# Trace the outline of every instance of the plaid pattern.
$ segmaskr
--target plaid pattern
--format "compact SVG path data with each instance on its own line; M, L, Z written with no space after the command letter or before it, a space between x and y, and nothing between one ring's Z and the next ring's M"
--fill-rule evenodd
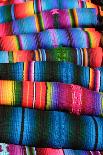
M24 50L18 51L0 51L0 63L10 63L23 62L40 61L50 61L48 62L55 61L64 61L73 63L79 65L87 67L88 66L94 68L94 67L98 67L102 66L102 49L101 47L88 49L84 48L85 49L79 48L74 48L58 47L60 48L46 49L40 49L33 51L22 51Z

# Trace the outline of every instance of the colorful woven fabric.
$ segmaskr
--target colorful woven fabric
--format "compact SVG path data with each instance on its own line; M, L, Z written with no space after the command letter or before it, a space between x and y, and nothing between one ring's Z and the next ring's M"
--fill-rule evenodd
M17 36L5 36L0 38L0 49L3 50L11 51L18 50L34 50L40 48L45 48L45 49L58 47L59 46L64 46L78 48L94 48L98 47L101 41L101 34L97 31L94 30L96 29L86 29L84 30L80 28L73 28L68 30L60 29L50 29L39 33L31 34L21 34Z
M41 49L33 51L12 51L14 52L8 51L0 51L0 63L10 63L23 62L40 61L65 61L73 63L78 65L85 66L89 66L93 68L102 66L102 61L103 53L102 53L103 51L101 47L88 49L76 48L67 48L59 47L61 48L46 49L48 50L42 49Z
M103 16L102 6L98 6L90 2L86 2L81 0L65 0L67 1L59 0L55 0L55 2L51 0L47 1L49 0L34 0L34 3L33 1L29 1L25 3L20 3L20 1L21 0L16 0L16 2L15 1L15 0L13 1L9 0L9 1L10 3L11 1L11 4L15 4L16 5L13 5L9 6L11 5L6 6L8 5L1 7L0 10L0 15L2 12L2 18L5 18L8 14L8 16L10 19L14 19L15 17L18 18L23 18L28 16L32 16L35 13L39 13L43 11L46 11L54 9L66 9L83 8L96 8L97 12L97 14L99 14ZM8 1L8 0L6 0L6 1L4 4L8 4L7 1ZM1 3L0 4L1 5L3 5L3 4L4 3ZM18 2L19 4L17 4L15 3ZM0 3L1 2L3 1L0 1Z
M103 115L103 93L98 93L84 88L77 85L69 85L53 82L55 83L47 82L35 82L35 83L28 81L30 82L24 81L26 82L6 81L1 80L0 83L0 105L15 106L31 108L33 108L41 110L58 110L67 111L70 113L76 114L78 115L82 114L95 115Z
M99 155L103 153L99 151L103 150L103 118L94 116L95 115L103 116L103 94L98 91L103 92L103 67L99 68L102 64L102 59L103 35L101 31L103 28L103 13L102 6L97 6L94 4L93 0L54 0L0 0L0 5L7 5L0 8L0 57L0 99L0 142L9 143L7 144L1 144L0 150L0 154L11 155L67 155ZM81 114L88 114L92 116L75 116ZM32 62L34 61L53 61L51 62ZM9 145L10 143L19 145L20 146ZM70 29L73 27L82 27L75 29ZM64 54L59 51L65 49ZM61 9L68 9L68 8L72 10L58 10ZM55 62L57 61L68 61L68 62ZM18 80L16 81L8 81L10 80ZM33 147L26 147L27 145ZM39 149L34 147L41 147ZM25 3L21 2L29 1ZM94 9L88 9L90 8L96 8ZM39 110L34 110L33 108L37 109ZM99 32L97 31L99 27ZM68 63L71 62L75 64ZM97 4L101 5L102 3Z
M103 155L103 152L101 151L89 151L77 150L63 149L54 149L44 148L46 149L42 148L38 148L40 149L36 149L36 155Z
M92 8L94 9L81 8L83 9L78 8L80 9L59 10L58 9L49 11L42 12L38 14L34 14L31 16L17 20L13 20L13 23L4 23L5 22L10 22L12 19L5 17L7 18L0 18L0 23L2 23L4 24L0 24L0 29L3 28L9 28L10 30L7 31L13 31L15 32L21 28L22 28L23 30L24 26L27 26L26 24L28 23L29 24L27 25L32 27L29 28L35 31L35 32L50 28L61 28L76 27L80 26L81 27L88 27L97 26L98 23L100 25L99 21L97 20L96 9ZM32 25L31 24L32 21ZM21 27L22 25L23 27ZM11 26L11 29L10 28Z
M0 120L0 125L1 123L0 130L0 141L6 143L18 144L23 145L41 147L63 148L81 149L88 150L103 150L103 118L92 116L80 116L70 115L66 113L62 112L50 111L38 111L31 109L26 108L10 107L0 107L0 115L1 113Z
M3 80L16 80L20 81L24 80L24 81L28 80L33 81L44 82L48 81L49 82L61 82L69 84L77 84L87 88L89 88L92 90L101 91L102 93L103 89L103 67L94 69L87 67L83 67L75 65L71 63L63 62L32 62L30 63L18 63L12 64L14 63L9 64L5 64L1 63L0 66L0 79Z
M56 28L63 28L67 29L73 27L95 27L98 25L99 27L99 24L97 18L95 9L75 9L71 10L60 10L56 12L50 11L52 12L43 12L34 16L30 16L30 17L18 20L13 20L15 21L11 22L0 24L0 37L7 35L13 35L13 34L17 35L21 34L34 33L49 29ZM87 17L85 20L85 16ZM2 22L2 19L1 20Z
M35 148L24 146L10 144L0 143L0 155L38 155L38 153Z
M31 147L16 145L1 143L0 144L0 155L103 155L103 152L101 151L85 151L79 150L63 149L59 149L43 148L39 148Z

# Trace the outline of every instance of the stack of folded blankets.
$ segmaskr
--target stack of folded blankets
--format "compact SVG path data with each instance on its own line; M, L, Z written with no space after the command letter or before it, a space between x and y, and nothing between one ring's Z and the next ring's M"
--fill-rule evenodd
M103 66L103 0L0 0L0 155L103 155Z

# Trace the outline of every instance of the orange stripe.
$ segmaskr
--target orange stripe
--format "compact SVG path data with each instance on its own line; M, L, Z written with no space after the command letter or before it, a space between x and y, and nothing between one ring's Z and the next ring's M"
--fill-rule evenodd
M35 50L35 59L36 57L35 61L40 61L39 56L39 51L37 50Z
M28 71L29 63L27 62L24 63L24 69L23 78L26 82L28 79Z
M89 88L92 90L94 87L94 71L91 67L90 70L90 77Z
M38 32L40 32L40 29L39 22L37 14L34 15L36 25L37 31Z
M44 110L45 109L45 105L46 101L45 103L46 91L46 86L45 82L41 82L43 83L39 82L39 84L37 81L36 83L36 91L37 89L36 93L36 97L35 108L38 109Z
M33 102L33 82L28 81L24 81L26 82L23 82L23 94L22 105L23 107L27 107L32 108Z
M75 24L77 28L79 24L78 23L78 18L77 14L76 9L73 9L74 19L75 17Z
M84 66L88 66L88 55L87 50L88 49L84 48Z

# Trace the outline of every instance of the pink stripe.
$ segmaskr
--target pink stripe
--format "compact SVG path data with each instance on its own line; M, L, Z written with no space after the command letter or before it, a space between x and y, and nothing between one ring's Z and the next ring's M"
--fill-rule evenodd
M100 86L100 72L101 71L97 70L94 72L96 73L95 78L95 85L96 83L95 87L95 91L99 92Z
M36 80L34 78L34 71L35 67L33 66L35 66L35 62L31 62L30 65L30 81L34 82L32 81Z
M54 47L54 48L58 47L58 44L56 32L57 31L53 30L55 31L49 30L49 32L51 36L52 43Z

